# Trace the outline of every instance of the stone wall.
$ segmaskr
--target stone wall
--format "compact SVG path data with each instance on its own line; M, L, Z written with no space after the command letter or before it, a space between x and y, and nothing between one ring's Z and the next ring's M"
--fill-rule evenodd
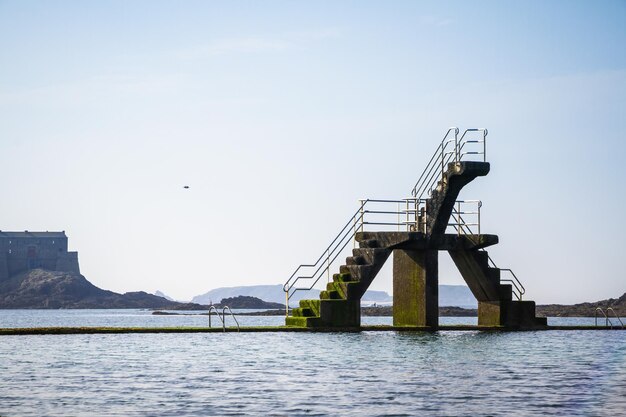
M6 254L2 251L0 254L0 281L7 279L9 276L8 271L8 267L6 258Z
M53 271L79 272L78 257L77 252L68 252L68 239L64 232L12 232L0 231L0 281L31 269L40 268Z
M70 272L80 274L80 271L78 259L78 252L67 252L63 254L59 254L57 261L55 270L59 271Z

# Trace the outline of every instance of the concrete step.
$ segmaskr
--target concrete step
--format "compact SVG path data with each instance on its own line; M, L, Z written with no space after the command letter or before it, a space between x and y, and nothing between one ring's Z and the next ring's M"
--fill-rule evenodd
M485 268L494 269L489 267L489 261L488 263L489 256L487 251L476 251L473 255L475 261Z
M514 327L524 329L531 329L537 327L545 326L547 322L544 318L536 317L536 306L534 301L511 301L507 303L505 325L509 327Z
M328 326L351 327L359 326L360 320L360 299L354 300L322 300L320 305L321 309L320 317L323 323Z
M379 242L374 239L367 239L369 240L360 241L359 243L359 247L362 248L379 248Z
M329 291L325 290L327 291L321 291L320 294L320 299L323 300L342 300L343 298L341 294L337 291L335 290Z
M364 257L360 256L348 256L350 257L346 257L346 265L362 265L367 263L366 259Z
M350 282L355 281L350 273L339 273L333 275L333 282Z
M320 315L320 299L302 299L304 300L300 300L299 304L300 308L310 309L313 313L315 317Z
M326 299L322 300L316 300L320 312L319 316L310 316L294 315L287 317L285 322L287 326L308 327L321 327L325 326L332 327L355 327L359 326L360 320L360 300L347 300ZM294 309L297 313L299 315L298 309ZM301 300L303 301L314 301L312 300ZM308 305L308 302L303 303Z
M341 296L341 298L349 300L352 299L360 299L360 286L358 281L351 281L346 282L328 282L326 290L329 291L337 291Z
M313 317L318 316L309 308L293 308L291 311L291 316L296 317Z
M500 283L501 275L501 270L498 268L487 267L487 275L493 285L497 285ZM481 252L483 251L478 251Z
M302 327L306 327L310 328L315 327L320 327L323 325L322 321L320 317L298 317L288 316L285 321L286 326Z
M503 301L512 301L513 299L512 285L508 284L501 284L499 285L500 293L500 300Z
M353 251L353 257L361 257L365 260L365 264L372 264L376 263L380 261L385 262L389 255L389 250L381 248L354 248Z
M363 265L344 265L340 266L340 273L348 273L352 276L355 281L361 281L365 278L369 277L372 271L376 269L374 265L370 264Z
M521 329L532 329L544 327L547 323L546 318L536 317L535 302L533 301L503 300L495 301L479 302L478 310L479 316L478 324L488 326L503 326L508 328Z

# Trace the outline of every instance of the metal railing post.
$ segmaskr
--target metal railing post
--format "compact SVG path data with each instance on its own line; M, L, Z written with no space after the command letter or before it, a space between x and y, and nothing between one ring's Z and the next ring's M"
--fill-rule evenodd
M480 200L478 203L478 235L482 234L481 233L481 209L482 203Z
M330 250L327 250L327 268L326 266L327 272L327 282L330 282Z
M357 241L356 240L357 222L358 221L356 217L354 219L353 227L354 233L355 231L352 241L353 239L353 248L356 248Z
M361 202L360 213L360 224L359 231L362 232L364 231L364 208L365 202L368 200L358 200Z
M444 166L445 152L445 147L442 142L441 157L441 178L443 181L443 177L445 172Z
M457 228L458 234L460 237L461 233L462 224L461 217L461 204L458 200L457 205Z
M483 162L486 162L486 137L488 133L487 129L484 129L483 132Z
M459 129L457 128L455 128L455 163L461 162L460 161L460 152L459 148L458 137Z
M397 227L399 233L401 231L400 226L401 221L400 204L398 201L397 206L397 224L398 222Z

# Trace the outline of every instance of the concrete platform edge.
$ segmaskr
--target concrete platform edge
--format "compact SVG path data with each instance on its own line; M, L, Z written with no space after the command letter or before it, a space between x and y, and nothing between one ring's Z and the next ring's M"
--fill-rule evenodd
M356 332L379 331L412 332L464 331L499 332L532 331L548 331L552 330L567 331L596 330L626 330L618 327L592 326L549 326L532 329L514 329L495 326L472 326L468 325L444 326L433 329L426 327L404 326L376 326L317 328L308 328L287 326L265 327L241 327L239 331L234 327L226 327L226 333L279 332L306 332L310 333L321 332L325 333L332 332ZM196 328L188 327L166 328L126 328L104 327L49 327L47 328L0 328L0 336L31 335L64 335L97 334L151 334L174 333L224 333L223 328Z

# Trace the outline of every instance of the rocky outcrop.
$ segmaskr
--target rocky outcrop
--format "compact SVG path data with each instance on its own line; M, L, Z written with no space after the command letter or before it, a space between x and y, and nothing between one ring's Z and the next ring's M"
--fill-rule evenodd
M284 304L264 301L256 297L246 296L239 296L235 297L226 298L222 299L218 306L222 307L227 305L229 308L246 309L283 309L284 312Z
M130 292L121 294L99 288L88 281L84 276L73 272L51 271L40 269L33 269L0 282L0 308L5 309L50 309L65 308L69 309L88 308L151 308L168 309L181 308L181 306L203 308L199 305L191 306L175 302L144 292Z
M542 316L547 317L593 317L595 313L596 308L601 308L605 310L610 307L622 318L626 315L626 292L621 297L614 299L612 298L595 302L588 302L571 305L561 305L557 304L541 305L537 305L537 313Z

